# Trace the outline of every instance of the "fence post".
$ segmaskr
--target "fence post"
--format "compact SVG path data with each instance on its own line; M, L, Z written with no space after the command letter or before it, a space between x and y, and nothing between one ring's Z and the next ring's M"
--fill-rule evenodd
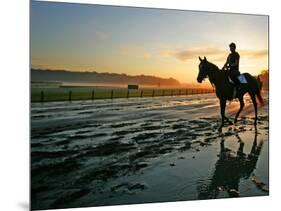
M142 99L143 95L143 90L141 90L141 94L140 96Z
M165 96L165 90L163 88L162 92L162 96Z
M93 88L92 92L92 96L91 99L94 100L95 98L95 90Z
M127 98L129 98L129 88L127 91Z
M41 103L45 102L44 101L44 93L42 89L41 94Z
M71 103L72 97L72 91L70 89L69 94L69 100Z
M153 88L152 95L153 98L155 93L154 89Z
M179 95L181 95L181 89L179 89Z
M173 90L171 90L171 96L173 96Z
M113 99L113 90L111 90L111 99Z

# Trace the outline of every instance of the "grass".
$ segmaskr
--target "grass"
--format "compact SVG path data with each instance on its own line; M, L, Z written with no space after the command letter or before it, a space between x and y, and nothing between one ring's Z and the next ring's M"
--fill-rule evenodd
M120 98L147 97L168 96L185 95L210 93L214 91L210 89L158 89L160 88L154 89L148 88L136 90L129 90L125 88L116 88L108 87L110 88L90 87L70 87L68 88L31 88L31 102L47 102L60 101L64 101L87 100L110 99Z

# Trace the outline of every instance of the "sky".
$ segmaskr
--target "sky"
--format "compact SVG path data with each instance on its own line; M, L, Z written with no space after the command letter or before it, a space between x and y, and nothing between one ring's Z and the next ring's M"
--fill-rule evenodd
M142 8L110 6L83 4L32 1L31 6L31 64L32 68L51 69L61 69L73 71L89 71L119 73L124 73L130 75L152 75L165 78L174 78L183 83L195 83L198 72L199 61L198 56L205 57L211 62L222 67L229 52L228 43L235 42L237 46L237 50L240 55L240 71L257 75L261 70L268 69L268 16L201 12L177 10Z

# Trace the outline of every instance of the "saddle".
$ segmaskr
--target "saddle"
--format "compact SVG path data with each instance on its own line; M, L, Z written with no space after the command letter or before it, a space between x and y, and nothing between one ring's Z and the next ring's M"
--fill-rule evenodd
M245 74L241 74L238 76L237 77L241 84L247 84L247 81L245 76L243 75ZM231 79L229 75L228 78L228 79L230 83L234 84L234 83Z

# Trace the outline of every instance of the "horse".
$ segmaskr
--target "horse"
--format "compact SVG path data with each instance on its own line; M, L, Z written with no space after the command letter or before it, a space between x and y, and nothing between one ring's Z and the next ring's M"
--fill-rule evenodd
M204 79L208 78L211 84L215 87L216 95L220 102L221 124L218 131L222 131L224 124L224 120L231 124L233 124L225 115L226 102L233 100L234 85L229 81L228 75L227 71L219 69L216 65L211 63L207 60L205 56L203 60L200 56L199 58L200 62L199 67L199 72L197 78L197 82L201 84ZM244 102L243 97L247 92L250 97L254 107L255 112L255 116L254 125L257 130L257 101L262 107L264 103L261 94L261 87L256 78L248 73L243 73L247 81L247 84L243 84L237 91L235 98L239 98L238 99L240 103L240 107L238 111L235 116L234 123L236 123L239 116L244 107Z

